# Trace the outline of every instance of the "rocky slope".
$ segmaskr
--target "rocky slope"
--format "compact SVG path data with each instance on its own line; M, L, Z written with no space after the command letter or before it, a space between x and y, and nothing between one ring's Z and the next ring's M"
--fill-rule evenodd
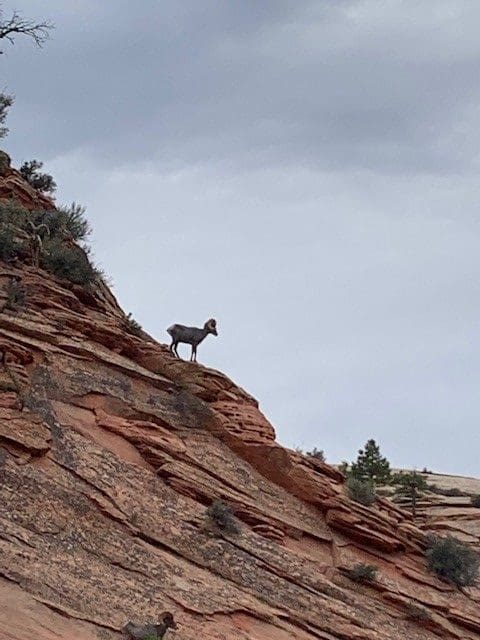
M347 499L342 474L331 466L278 446L273 428L250 395L218 371L172 358L167 348L145 335L131 335L116 300L103 284L88 289L58 279L27 264L13 266L0 262L0 298L13 275L19 275L29 294L26 309L0 312L0 449L0 637L7 640L120 638L125 620L154 620L159 610L173 611L179 628L166 634L171 639L326 640L471 639L480 637L479 590L474 588L459 590L440 581L425 568L423 523L413 523L409 513L385 498L369 509ZM29 209L51 206L7 167L0 178L0 198L16 197ZM242 529L238 535L216 532L205 511L215 497L229 501ZM345 572L360 561L379 566L378 580L370 585L354 583ZM412 619L411 603L429 611L419 619Z

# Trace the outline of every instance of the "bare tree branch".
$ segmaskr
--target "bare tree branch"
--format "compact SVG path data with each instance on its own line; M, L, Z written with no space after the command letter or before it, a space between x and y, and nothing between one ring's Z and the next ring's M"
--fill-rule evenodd
M50 37L50 31L55 27L50 21L36 22L33 20L23 18L17 11L14 11L10 18L5 20L3 18L3 13L0 8L0 40L5 39L14 45L16 35L25 35L33 40L37 46L41 47Z

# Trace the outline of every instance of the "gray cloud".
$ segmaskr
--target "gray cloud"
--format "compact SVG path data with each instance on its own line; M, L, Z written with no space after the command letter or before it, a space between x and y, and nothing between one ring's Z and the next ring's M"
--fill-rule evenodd
M478 24L480 9L475 3L436 3L392 2L382 9L377 1L331 3L303 2L228 3L216 1L157 2L146 0L136 12L128 2L117 2L115 11L102 3L52 3L48 12L58 24L54 39L40 56L25 47L9 54L6 66L8 82L17 91L19 116L27 101L38 115L24 134L37 146L48 145L54 154L73 148L86 149L110 166L151 159L165 167L215 161L252 166L303 164L323 169L364 168L388 173L426 171L467 170L477 153L465 127L476 114L468 111L478 103L480 90L475 80L480 58L480 44L472 25ZM59 132L52 144L51 129ZM25 12L36 4L26 2Z
M9 122L12 132L5 144L17 159L44 158L61 187L59 198L84 202L95 226L94 252L113 278L120 301L154 336L166 341L165 327L175 321L199 323L214 314L219 320L220 336L201 345L200 360L225 371L258 397L284 443L325 449L329 460L351 458L368 437L375 437L395 464L477 474L479 402L474 391L480 368L478 337L479 292L478 145L480 45L476 31L480 7L470 1L421 3L404 0L225 2L143 2L141 12L124 0L108 3L48 1L42 15L58 23L54 38L40 53L22 42L1 59L6 84L18 97ZM37 3L24 0L21 10L30 15L38 13Z

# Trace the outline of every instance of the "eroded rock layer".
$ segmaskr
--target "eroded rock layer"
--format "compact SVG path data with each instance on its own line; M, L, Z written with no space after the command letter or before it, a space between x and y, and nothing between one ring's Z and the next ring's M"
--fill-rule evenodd
M471 639L480 637L479 590L457 590L428 573L424 558L424 527L386 497L369 509L347 498L342 474L329 465L281 447L275 441L275 432L254 398L218 371L172 358L167 348L148 337L129 335L124 314L104 284L87 291L28 266L0 265L0 299L13 274L19 276L28 293L26 309L9 310L0 302L0 523L0 636L10 640L119 638L125 620L153 620L164 608L173 611L179 627L166 636L174 639L325 640ZM230 502L241 526L239 535L217 532L206 515L206 507L217 497ZM19 200L32 209L40 204L24 185L17 191L18 174L8 174L0 179L0 195L20 194ZM378 565L378 579L370 585L354 583L345 575L348 569L360 562ZM412 619L412 605L425 608L425 617Z

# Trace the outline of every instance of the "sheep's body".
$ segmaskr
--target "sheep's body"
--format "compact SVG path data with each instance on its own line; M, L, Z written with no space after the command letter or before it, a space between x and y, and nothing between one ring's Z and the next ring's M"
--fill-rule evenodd
M131 640L149 640L153 638L157 640L161 640L169 628L177 629L177 625L174 621L173 616L170 612L165 612L161 617L162 622L155 624L137 625L131 622L125 624L122 630Z
M132 622L129 622L123 627L123 631L133 640L142 640L154 638L163 638L164 633L165 630L163 628L164 625L136 625ZM162 627L160 631L158 627ZM163 633L160 635L159 631Z
M190 360L196 362L196 353L197 347L205 338L210 333L216 336L217 335L216 324L216 320L210 319L205 324L203 328L189 327L179 324L175 324L169 327L167 331L172 338L172 342L170 346L170 351L177 357L179 357L177 347L179 343L184 343L192 345L192 351Z

